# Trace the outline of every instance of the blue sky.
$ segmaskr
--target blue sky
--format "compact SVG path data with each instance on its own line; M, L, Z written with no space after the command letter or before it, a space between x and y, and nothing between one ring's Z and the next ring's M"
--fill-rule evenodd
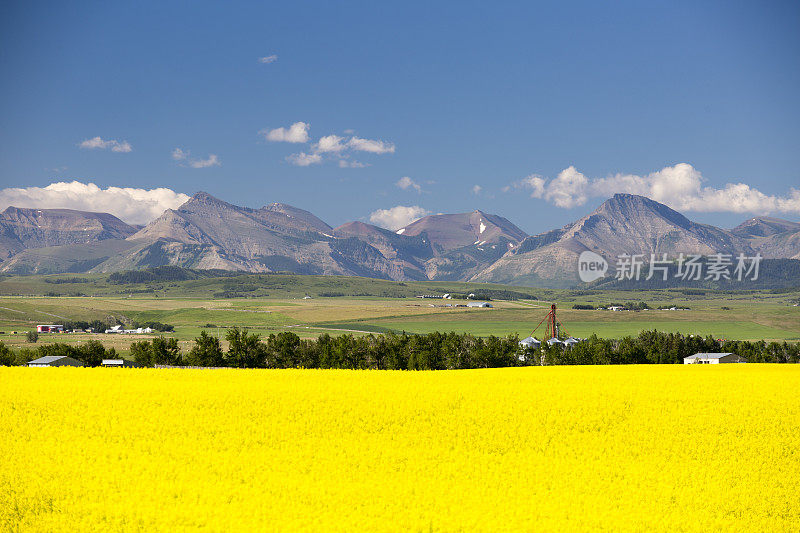
M82 182L105 187L166 188L189 195L201 189L236 204L256 207L276 201L308 209L334 226L354 218L390 224L410 212L373 213L398 206L421 208L413 213L482 210L503 215L530 233L545 231L585 215L613 192L641 192L673 206L696 220L730 227L755 213L800 220L800 4L789 2L455 2L451 3L299 2L264 3L214 2L9 2L0 6L0 189L22 188L26 191L0 192L0 199L59 202L38 190L54 182ZM67 208L91 196L93 206L137 218L110 193L93 196L76 191ZM268 132L300 122L309 142L284 142ZM320 137L329 136L327 146L341 151L321 151ZM156 204L179 201L162 193Z

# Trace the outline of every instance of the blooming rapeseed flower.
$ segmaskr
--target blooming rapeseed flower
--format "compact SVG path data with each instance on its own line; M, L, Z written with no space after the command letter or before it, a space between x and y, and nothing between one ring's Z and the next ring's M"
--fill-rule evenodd
M323 530L328 531L388 530L401 531L548 530L795 531L800 523L800 366L740 365L545 367L429 372L318 370L175 370L80 368L0 368L0 530L35 531Z

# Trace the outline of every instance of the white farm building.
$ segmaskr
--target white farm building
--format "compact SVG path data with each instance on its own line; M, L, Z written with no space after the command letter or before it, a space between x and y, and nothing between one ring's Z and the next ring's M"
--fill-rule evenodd
M103 359L101 365L101 366L106 367L116 367L120 368L127 367L139 367L144 366L139 363L133 361L121 359Z
M28 367L50 367L65 366L84 367L83 363L67 356L44 356L26 363Z
M734 363L747 363L746 359L733 353L698 353L691 356L685 357L683 360L684 364L711 364Z

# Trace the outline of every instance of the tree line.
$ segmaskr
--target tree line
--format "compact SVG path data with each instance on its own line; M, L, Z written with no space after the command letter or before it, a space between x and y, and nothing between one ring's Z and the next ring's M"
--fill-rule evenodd
M684 358L699 352L732 352L754 363L800 363L800 343L757 341L722 341L713 338L643 330L638 336L619 339L601 339L595 335L569 348L544 344L541 348L522 348L518 336L484 338L459 333L401 334L390 333L357 337L350 334L334 337L324 334L315 339L302 339L292 332L272 334L265 338L246 329L232 328L225 333L229 348L224 351L219 338L202 331L188 352L182 353L177 339L162 337L131 343L130 356L144 366L166 365L181 366L253 368L311 368L431 370L550 365L640 364L680 364ZM24 364L33 359L48 355L65 355L83 362L88 366L99 366L103 358L110 359L120 357L113 348L107 350L98 340L75 346L60 343L13 351L0 342L0 365Z

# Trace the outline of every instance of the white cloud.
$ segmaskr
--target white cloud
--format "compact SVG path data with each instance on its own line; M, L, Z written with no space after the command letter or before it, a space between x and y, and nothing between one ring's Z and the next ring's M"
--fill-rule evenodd
M421 186L409 177L407 176L401 178L394 184L401 189L406 190L410 188L416 189L417 193L422 193Z
M530 176L514 183L513 187L530 189L532 198L542 198L559 207L568 208L584 205L590 197L609 197L616 193L627 193L645 196L680 211L752 213L764 215L771 213L800 213L800 190L793 188L784 196L768 195L744 183L728 183L720 188L707 186L701 173L690 164L682 163L646 175L618 174L604 178L588 178L571 166L564 170L554 179L549 181L539 176Z
M321 163L325 160L337 160L340 168L360 168L370 165L355 161L346 161L352 152L366 152L376 154L395 153L395 144L385 141L360 138L354 136L348 137L332 134L321 137L316 142L309 145L307 152L292 154L285 159L298 166L307 166ZM263 129L259 132L266 140L274 142L309 143L309 124L304 122L296 122L287 128ZM352 130L345 130L345 134L352 134Z
M132 151L132 147L126 140L120 141L109 139L110 140L105 140L98 136L93 138L82 141L79 145L80 148L85 149L111 149L112 152L123 153L128 153Z
M431 212L419 206L396 206L389 209L379 209L370 213L370 221L374 224L394 231L406 226L422 217L429 215Z
M309 154L301 152L287 156L286 160L290 163L296 166L306 167L314 164L318 164L322 162L322 157L318 154Z
M217 155L213 154L209 154L208 158L204 160L191 160L187 163L193 168L205 168L215 166L221 166L221 162L219 160Z
M509 192L511 188L524 189L531 189L530 197L534 198L542 198L545 190L544 187L546 183L546 179L541 176L534 174L532 174L508 186L502 188L503 192Z
M478 195L482 191L482 187L481 186L476 184L472 188L472 192L474 195Z
M364 168L370 165L358 161L345 159L340 159L338 163L340 168Z
M314 152L319 153L325 153L332 152L337 153L342 151L347 148L346 144L343 144L344 138L333 134L320 138L319 140L313 147Z
M264 57L260 57L258 60L259 63L266 64L272 63L276 61L277 61L278 57L276 54L272 54Z
M191 159L189 151L185 151L179 148L175 148L172 152L171 157L172 155L173 160L180 162L181 166L187 165L192 168L205 168L215 166L221 166L221 162L216 154L209 154L208 159Z
M555 179L550 182L544 192L544 198L559 207L566 208L571 208L585 204L587 199L586 190L589 182L586 177L572 166L562 170Z
M52 208L61 208L110 213L131 224L145 224L158 217L167 209L173 209L178 207L189 199L188 195L165 188L147 189L111 187L103 189L92 183L74 181L53 183L45 187L9 188L0 190L0 211L10 206L47 209Z
M264 129L259 132L266 140L274 142L305 143L309 140L308 130L310 126L308 123L302 122L296 122L287 128L281 127L272 130Z
M348 142L348 146L352 149L358 151L362 151L379 154L388 153L395 153L395 145L392 143L386 142L379 140L370 140L353 136Z

